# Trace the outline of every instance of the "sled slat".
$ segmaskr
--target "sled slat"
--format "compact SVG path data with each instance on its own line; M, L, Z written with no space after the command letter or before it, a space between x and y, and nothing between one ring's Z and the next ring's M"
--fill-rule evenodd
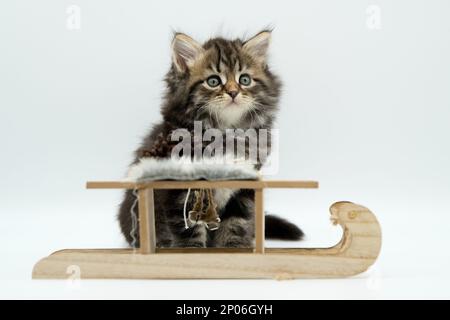
M196 181L156 181L140 183L117 181L93 181L87 182L86 187L89 189L138 189L142 188L163 189L176 189L199 188L237 188L252 189L275 188L318 188L318 181L296 181L274 180L226 180L214 181L198 180Z

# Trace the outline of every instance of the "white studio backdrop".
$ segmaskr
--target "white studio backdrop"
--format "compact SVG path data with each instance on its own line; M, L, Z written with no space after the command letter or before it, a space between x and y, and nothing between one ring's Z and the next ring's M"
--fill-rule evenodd
M159 110L164 87L162 79L170 64L170 43L173 30L185 32L201 42L216 34L230 37L249 36L268 26L274 27L270 66L284 82L281 110L277 124L280 131L280 167L276 179L310 179L320 181L320 190L271 190L266 198L267 209L298 223L308 235L302 246L330 246L340 238L340 231L329 223L328 207L335 201L348 200L368 206L378 217L383 229L383 250L374 272L385 286L366 293L367 286L335 284L350 297L363 290L362 296L405 297L449 297L449 280L444 271L450 267L450 213L448 207L450 195L450 21L446 16L450 9L449 1L366 0L278 1L228 1L224 4L208 1L109 1L103 0L37 1L9 0L0 4L0 254L5 257L0 266L0 297L25 295L23 288L30 285L30 271L35 261L55 250L68 247L110 247L125 246L114 217L121 199L121 191L84 190L86 180L122 178L141 138L160 117ZM315 296L300 290L283 291L278 294L290 298ZM422 284L422 289L415 289L414 283ZM36 287L31 295L40 296Z

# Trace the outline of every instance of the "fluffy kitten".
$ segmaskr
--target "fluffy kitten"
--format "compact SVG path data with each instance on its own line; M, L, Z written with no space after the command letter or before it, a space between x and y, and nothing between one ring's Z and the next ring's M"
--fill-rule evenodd
M185 34L177 33L172 41L172 65L165 79L167 90L162 108L163 121L155 125L135 154L135 164L142 156L170 156L167 140L172 130L179 128L193 129L194 121L201 121L204 128L216 128L222 130L229 128L254 129L271 129L277 111L281 84L277 77L270 71L267 62L267 53L271 36L271 31L262 31L247 41L218 38L211 39L202 45ZM155 201L157 240L157 247L252 247L254 235L254 191L245 189L237 190L219 189L214 191L214 197L218 206L217 210L222 221L218 230L210 231L201 223L185 230L183 215L183 203L186 196L186 190L155 190ZM276 216L266 216L266 237L293 240L301 239L303 232L294 225ZM135 198L131 191L127 191L120 207L119 219L122 232L130 244L133 240L130 234L132 227L130 210ZM194 203L190 196L189 207Z

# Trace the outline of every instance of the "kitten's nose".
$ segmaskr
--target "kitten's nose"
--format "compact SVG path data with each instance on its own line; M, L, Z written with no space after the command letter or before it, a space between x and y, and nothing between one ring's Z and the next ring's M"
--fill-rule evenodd
M232 91L227 91L227 93L232 97L233 101L235 98L239 93L239 91L237 90L230 90Z

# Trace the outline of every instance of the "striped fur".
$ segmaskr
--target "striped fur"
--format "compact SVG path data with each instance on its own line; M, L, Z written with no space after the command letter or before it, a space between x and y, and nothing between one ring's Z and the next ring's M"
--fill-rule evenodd
M193 130L194 121L202 121L203 128L216 128L222 130L229 128L254 129L271 129L277 112L281 84L279 80L271 71L267 63L267 52L271 36L270 31L263 31L252 38L245 41L241 39L229 40L218 38L211 39L202 45L185 34L175 34L172 46L173 63L165 79L167 88L162 107L163 121L153 127L136 152L133 165L149 150L166 150L155 146L162 137L170 136L171 131L178 128ZM206 230L203 224L199 224L190 229L185 230L182 209L187 190L157 190L155 194L157 241L157 246L182 247L204 247L209 246L230 247L248 247L252 245L254 235L253 190L215 190L215 198L219 204L218 212L222 220L219 230L215 231ZM119 220L122 232L129 243L133 242L130 233L132 224L130 210L134 200L132 192L128 190L121 204L119 214ZM220 85L212 87L208 81L211 76L219 79ZM250 78L250 82L244 82L240 76ZM192 205L194 199L190 198L187 204ZM299 231L290 238L298 238ZM165 158L170 154L157 155Z

